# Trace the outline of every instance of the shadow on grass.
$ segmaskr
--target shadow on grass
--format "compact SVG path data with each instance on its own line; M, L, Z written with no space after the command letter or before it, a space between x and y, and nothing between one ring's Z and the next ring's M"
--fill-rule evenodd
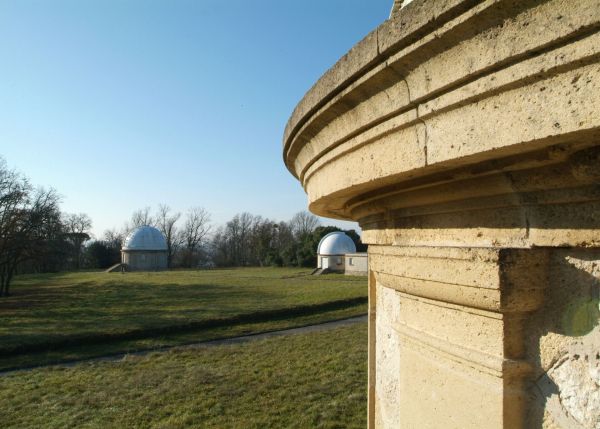
M13 296L0 300L0 313L4 321L0 326L0 369L22 367L40 362L60 361L81 356L103 355L111 352L151 347L162 344L173 344L198 338L215 338L243 333L246 329L262 331L285 325L295 325L309 321L317 323L358 313L366 302L366 282L337 276L314 278L297 270L283 269L232 269L224 270L118 274L94 273L63 273L19 276Z
M212 328L217 328L249 323L256 323L279 320L302 316L317 314L323 312L342 309L367 302L367 297L357 297L310 305L300 305L291 307L258 311L220 318L212 318L179 324L132 329L122 332L106 332L86 334L78 334L50 339L32 344L20 344L0 349L0 357L8 357L31 353L38 353L58 350L74 346L96 345L107 344L119 341L147 339L160 336L178 334Z
M243 309L245 303L260 303L249 307L253 309L249 314L266 310L260 307L271 302L267 293L243 288L214 285L194 285L190 287L175 283L152 284L137 282L133 284L99 285L93 282L81 282L65 291L60 287L26 287L14 295L0 301L0 311L6 322L0 328L0 357L54 350L77 344L99 344L120 340L140 339L170 333L216 326L220 323L234 323L236 317L244 316Z

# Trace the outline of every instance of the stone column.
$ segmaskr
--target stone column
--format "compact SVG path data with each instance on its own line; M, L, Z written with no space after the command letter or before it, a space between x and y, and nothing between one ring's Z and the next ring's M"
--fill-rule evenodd
M315 84L292 113L284 135L284 162L308 192L310 209L319 215L359 221L369 248L369 428L600 428L600 338L598 297L600 288L600 0L413 0L360 42Z

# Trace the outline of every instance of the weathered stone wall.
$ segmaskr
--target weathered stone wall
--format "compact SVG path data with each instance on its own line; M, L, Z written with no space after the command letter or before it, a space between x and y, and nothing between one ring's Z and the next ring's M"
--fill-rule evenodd
M418 428L600 428L600 338L598 297L600 292L600 0L416 0L404 7L394 9L391 18L355 46L313 86L293 112L284 134L284 160L308 193L310 209L319 215L359 221L369 247L370 285L369 427Z

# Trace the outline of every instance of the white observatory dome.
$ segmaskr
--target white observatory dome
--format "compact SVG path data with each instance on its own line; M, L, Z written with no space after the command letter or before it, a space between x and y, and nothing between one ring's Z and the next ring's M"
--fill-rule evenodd
M324 236L319 243L317 253L320 255L341 255L349 253L356 253L356 246L351 238L343 232L339 231L332 232Z
M159 230L151 226L144 225L133 230L127 237L123 245L122 250L142 250L163 251L167 251L167 244L165 238Z

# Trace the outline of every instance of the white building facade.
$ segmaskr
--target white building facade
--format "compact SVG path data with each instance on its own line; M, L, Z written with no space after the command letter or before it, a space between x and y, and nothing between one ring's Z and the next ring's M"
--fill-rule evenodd
M359 253L349 253L345 255L344 260L345 264L344 269L344 273L347 275L368 275L368 254L365 252L361 252Z

